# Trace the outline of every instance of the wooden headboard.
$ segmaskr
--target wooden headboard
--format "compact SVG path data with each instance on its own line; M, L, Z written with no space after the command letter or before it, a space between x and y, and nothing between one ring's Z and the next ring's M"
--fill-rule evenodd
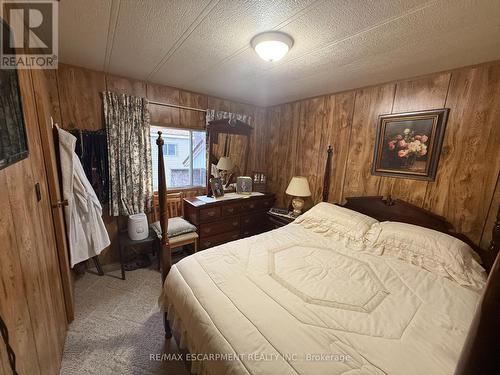
M465 235L454 231L453 226L443 217L407 202L389 197L385 198L381 196L362 196L360 197L345 197L346 201L342 206L372 217L380 221L393 221L406 223L420 226L442 232L457 238L468 244L478 253L482 260L484 266L487 271L491 270L496 257L500 249L500 209L497 216L497 221L493 229L492 241L488 249L482 249L478 246ZM330 180L332 149L328 147L323 186L323 201L327 201L330 188Z

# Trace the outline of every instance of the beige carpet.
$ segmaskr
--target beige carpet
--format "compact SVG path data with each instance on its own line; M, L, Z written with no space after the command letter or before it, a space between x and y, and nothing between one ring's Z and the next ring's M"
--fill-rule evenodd
M118 270L111 272L105 268L106 276L98 276L89 272L77 280L75 293L76 315L74 322L70 325L65 345L60 375L74 375L97 374L101 375L156 374L188 374L183 361L162 362L149 359L151 354L178 353L178 349L174 339L165 341L162 316L157 305L161 282L159 272L153 269L143 269L127 272L125 281L118 278L120 274Z

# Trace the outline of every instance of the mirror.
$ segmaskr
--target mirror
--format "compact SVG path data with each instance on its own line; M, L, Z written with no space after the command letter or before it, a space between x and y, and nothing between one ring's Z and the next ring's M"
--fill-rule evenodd
M225 156L229 158L234 166L232 172L234 172L236 176L247 175L247 161L246 159L248 143L248 137L243 135L234 134L218 133L218 142L213 144L213 153L216 160L219 161L221 157Z
M208 160L207 187L207 195L212 196L209 180L211 176L220 177L223 181L225 186L236 181L236 177L246 175L248 175L247 167L248 163L249 143L249 137L252 130L251 126L238 120L221 119L212 121L207 125L208 141L208 152L209 156Z

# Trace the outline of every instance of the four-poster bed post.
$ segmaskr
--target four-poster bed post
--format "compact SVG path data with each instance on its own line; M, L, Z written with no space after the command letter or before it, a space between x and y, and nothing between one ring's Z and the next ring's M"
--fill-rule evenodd
M158 130L158 138L156 141L158 148L158 166L159 186L158 190L159 206L159 216L162 235L160 243L160 258L162 274L162 281L163 283L172 265L170 247L168 237L166 234L168 233L168 212L166 198L167 200L167 191L165 171L164 163L163 150L164 141L161 136L162 132Z
M165 171L163 152L164 141L161 136L162 132L158 130L158 138L156 141L158 148L158 166L159 188L158 186L159 216L160 224L162 233L160 242L159 251L162 281L162 288L172 264L171 254L169 241L167 233L168 233L168 219L167 196L167 191ZM167 312L164 312L164 326L166 338L171 338L172 334L167 316Z
M329 145L327 151L327 159L325 167L323 186L322 199L323 202L328 202L329 196L330 184L331 166L331 162L333 151L333 149L331 145Z

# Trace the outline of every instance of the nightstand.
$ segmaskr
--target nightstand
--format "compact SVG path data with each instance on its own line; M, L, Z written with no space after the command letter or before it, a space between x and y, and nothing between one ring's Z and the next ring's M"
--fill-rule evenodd
M125 250L130 247L139 246L147 246L154 250L159 249L159 241L157 236L155 232L150 228L148 237L142 240L131 240L129 237L127 232L120 232L118 235L119 251L119 255L121 270L121 276L122 280L125 280L124 255Z
M269 220L269 225L272 229L276 229L284 226L288 224L289 224L295 220L295 218L291 218L278 215L268 212L267 211L268 222Z

